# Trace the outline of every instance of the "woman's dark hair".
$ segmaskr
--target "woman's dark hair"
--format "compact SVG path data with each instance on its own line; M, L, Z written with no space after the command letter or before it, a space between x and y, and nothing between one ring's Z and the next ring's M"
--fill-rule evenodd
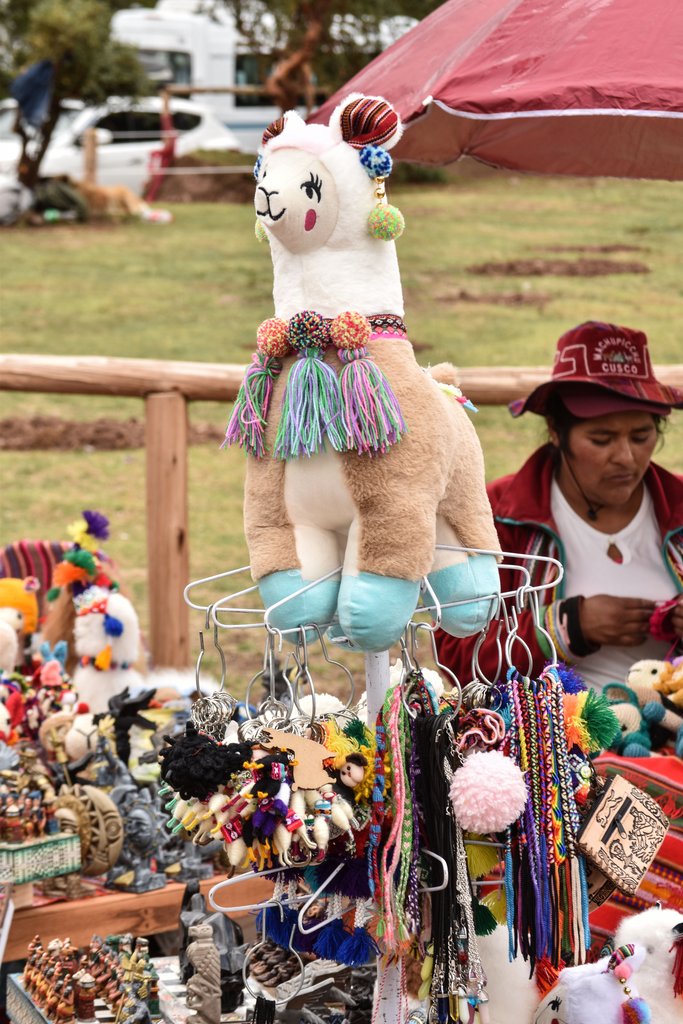
M582 419L573 415L563 402L558 392L554 392L547 399L545 415L547 425L553 428L558 437L559 446L553 446L553 455L559 459L560 454L569 450L569 436L573 427L582 422ZM666 423L666 417L656 414L652 414L658 438L662 439ZM635 405L633 411L637 411Z

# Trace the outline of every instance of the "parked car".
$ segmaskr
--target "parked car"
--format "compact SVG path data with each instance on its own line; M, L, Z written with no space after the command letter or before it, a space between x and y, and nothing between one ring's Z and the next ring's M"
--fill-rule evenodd
M97 182L103 185L125 185L140 195L147 179L150 153L163 145L161 119L162 100L157 97L147 97L135 102L119 98L111 98L102 106L88 107L77 101L66 101L41 166L41 176L48 177L67 175L75 179L82 178L84 161L83 144L84 132L90 128L98 129ZM237 137L222 124L210 109L191 101L173 99L169 105L176 134L175 155L182 156L199 149L222 150L239 150ZM21 150L21 140L13 131L17 105L12 99L0 102L0 173L15 173Z

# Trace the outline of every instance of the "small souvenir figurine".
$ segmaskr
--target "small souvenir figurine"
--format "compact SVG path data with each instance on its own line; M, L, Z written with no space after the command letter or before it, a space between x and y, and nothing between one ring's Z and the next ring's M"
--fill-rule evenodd
M149 985L149 993L147 997L147 1004L150 1014L153 1019L157 1019L161 1017L160 1003L159 998L159 975L153 965L150 965L148 969Z
M5 821L5 840L9 843L16 844L20 844L24 841L25 837L24 823L21 818L20 813L20 808L17 803L12 803L6 808Z
M219 1024L221 1012L220 957L213 940L213 930L210 924L200 924L189 927L190 944L187 949L187 956L194 968L194 972L187 984L187 1006L197 1012L193 1020L198 1024Z
M78 979L76 990L75 999L76 1016L78 1021L85 1022L91 1022L95 1020L94 1006L96 994L96 981L90 973L86 972Z
M52 835L59 832L59 823L56 819L55 814L55 799L54 795L49 795L45 797L43 804L45 815L45 823L44 830L46 835Z
M56 1018L59 1024L74 1024L75 1019L74 1012L74 986L69 980L64 986L57 1009Z

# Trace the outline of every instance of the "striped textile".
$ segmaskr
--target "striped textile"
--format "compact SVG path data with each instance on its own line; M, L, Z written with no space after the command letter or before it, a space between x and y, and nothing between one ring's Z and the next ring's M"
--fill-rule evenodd
M37 594L40 618L45 614L45 596L51 585L52 576L55 565L62 560L64 552L72 546L68 541L44 541L22 540L11 543L0 549L0 577L25 578L33 575L40 583L40 589Z
M342 139L354 148L361 149L366 145L382 146L394 135L398 128L398 115L387 102L379 98L361 97L344 108L341 117L341 129Z

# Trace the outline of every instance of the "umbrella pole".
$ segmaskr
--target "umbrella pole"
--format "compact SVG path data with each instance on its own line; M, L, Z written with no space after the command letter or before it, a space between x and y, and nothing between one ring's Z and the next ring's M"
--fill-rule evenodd
M380 959L378 966L378 981L375 996L375 1004L373 1018L374 1024L398 1024L400 1018L402 961L396 960L388 963ZM365 664L368 723L371 727L383 705L389 682L390 668L389 651L365 654Z

